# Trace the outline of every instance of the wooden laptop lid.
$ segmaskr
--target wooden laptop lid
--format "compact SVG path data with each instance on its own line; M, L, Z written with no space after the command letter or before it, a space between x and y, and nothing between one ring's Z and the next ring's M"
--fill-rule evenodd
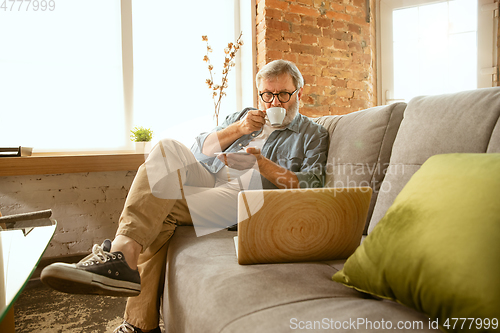
M344 259L350 256L355 250L359 246L367 217L372 191L371 187L359 187L355 188L332 188L281 190L241 191L238 198L238 227L237 248L238 264L252 264L317 261Z

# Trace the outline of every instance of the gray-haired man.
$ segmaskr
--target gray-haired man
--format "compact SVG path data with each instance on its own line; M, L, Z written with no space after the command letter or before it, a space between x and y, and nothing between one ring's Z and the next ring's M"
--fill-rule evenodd
M64 292L124 296L137 296L128 299L125 315L125 321L115 332L158 332L160 298L163 288L166 255L169 241L178 224L193 224L198 236L237 224L237 196L244 182L244 189L323 187L323 175L328 147L328 132L323 128L298 112L304 84L302 76L294 63L278 59L263 67L256 76L256 83L259 93L259 110L248 108L227 117L223 124L210 132L199 135L191 150L176 141L167 139L163 140L154 147L147 160L139 169L128 195L115 238L112 242L107 240L100 246L95 244L92 253L77 264L53 264L43 269L41 280L53 288ZM273 106L286 108L286 116L281 126L272 127L264 111ZM242 150L249 154L231 154Z

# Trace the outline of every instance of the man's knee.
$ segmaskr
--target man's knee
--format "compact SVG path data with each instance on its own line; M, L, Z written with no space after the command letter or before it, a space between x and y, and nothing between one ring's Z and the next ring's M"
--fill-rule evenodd
M163 138L157 143L160 144L165 149L174 149L179 148L184 149L188 149L185 145L174 139L170 138Z

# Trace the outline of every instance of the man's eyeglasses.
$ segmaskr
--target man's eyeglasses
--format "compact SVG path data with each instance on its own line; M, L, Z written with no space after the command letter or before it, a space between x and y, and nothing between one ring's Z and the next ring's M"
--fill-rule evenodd
M291 93L283 91L276 94L269 92L264 92L259 94L264 103L272 103L276 96L281 103L286 103L290 100L292 95L299 90L297 89Z

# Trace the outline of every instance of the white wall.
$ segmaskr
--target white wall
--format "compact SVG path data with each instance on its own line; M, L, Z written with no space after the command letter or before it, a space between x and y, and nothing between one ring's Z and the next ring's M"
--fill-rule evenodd
M52 209L53 213L52 217L58 221L56 232L44 255L45 258L86 253L90 251L94 243L101 243L105 238L113 239L121 212L136 171L117 171L111 172L40 175L0 177L0 211L4 216L14 214L48 209Z

